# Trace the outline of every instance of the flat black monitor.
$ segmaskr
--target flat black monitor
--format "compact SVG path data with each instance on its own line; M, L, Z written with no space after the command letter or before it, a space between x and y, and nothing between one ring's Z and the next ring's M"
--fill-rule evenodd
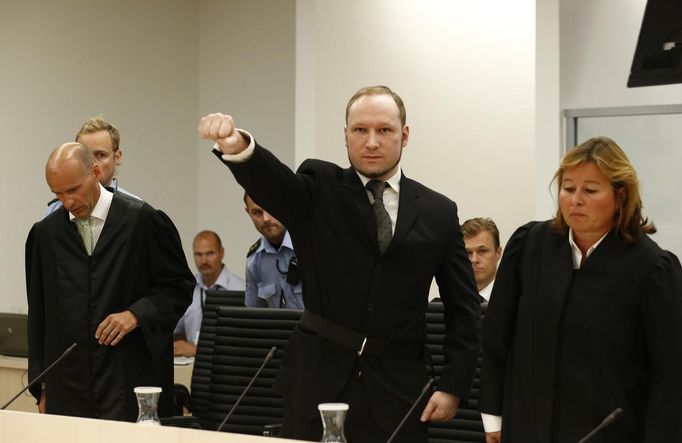
M27 319L27 314L4 313L0 313L0 354L9 356L24 357L28 357Z
M682 0L648 0L645 11L627 85L629 87L634 87L682 83Z

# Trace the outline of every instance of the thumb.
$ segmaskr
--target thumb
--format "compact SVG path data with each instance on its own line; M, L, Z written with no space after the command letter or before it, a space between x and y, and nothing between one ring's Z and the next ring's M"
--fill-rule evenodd
M226 136L221 138L216 138L214 147L216 147L225 154L235 154L241 151L247 147L250 140L242 135L241 132L235 129Z
M222 143L227 146L232 147L236 146L241 140L242 137L240 133L237 129L233 129L233 131L226 137L216 140L220 143Z
M430 399L421 415L420 421L424 422L428 422L432 414L435 410L436 406L435 402L431 399Z

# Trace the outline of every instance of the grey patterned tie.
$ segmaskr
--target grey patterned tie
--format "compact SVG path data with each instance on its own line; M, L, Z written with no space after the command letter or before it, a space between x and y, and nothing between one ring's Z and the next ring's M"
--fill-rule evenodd
M392 238L392 226L390 217L384 205L383 194L386 187L389 186L386 182L375 180L371 180L367 183L366 187L372 194L374 198L374 202L372 206L376 217L378 238L379 251L383 255Z
M88 255L92 255L93 245L93 239L92 232L90 226L90 222L89 218L84 220L76 219L77 228L80 235L83 240L84 245Z

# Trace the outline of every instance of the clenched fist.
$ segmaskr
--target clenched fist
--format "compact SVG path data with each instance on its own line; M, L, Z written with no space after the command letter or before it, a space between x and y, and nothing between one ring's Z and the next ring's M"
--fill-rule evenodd
M233 155L241 152L248 147L250 141L239 132L235 126L234 119L229 115L218 113L212 113L202 118L198 127L198 131L201 138L211 140L215 142L223 154Z

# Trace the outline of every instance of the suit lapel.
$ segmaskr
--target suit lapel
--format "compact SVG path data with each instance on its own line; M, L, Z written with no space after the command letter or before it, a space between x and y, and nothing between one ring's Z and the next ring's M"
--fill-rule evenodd
M367 240L372 246L376 254L379 255L376 220L370 204L369 199L360 179L354 169L348 168L343 171L341 183L348 193L359 215L359 220L367 236Z
M64 212L54 217L50 223L50 239L54 246L58 250L64 250L75 255L87 256L82 238L78 232L75 222L71 221L67 211L63 207L57 210Z
M421 208L419 204L420 195L415 182L402 174L400 185L399 204L396 225L393 237L386 251L388 253L397 244L402 241L413 225Z

